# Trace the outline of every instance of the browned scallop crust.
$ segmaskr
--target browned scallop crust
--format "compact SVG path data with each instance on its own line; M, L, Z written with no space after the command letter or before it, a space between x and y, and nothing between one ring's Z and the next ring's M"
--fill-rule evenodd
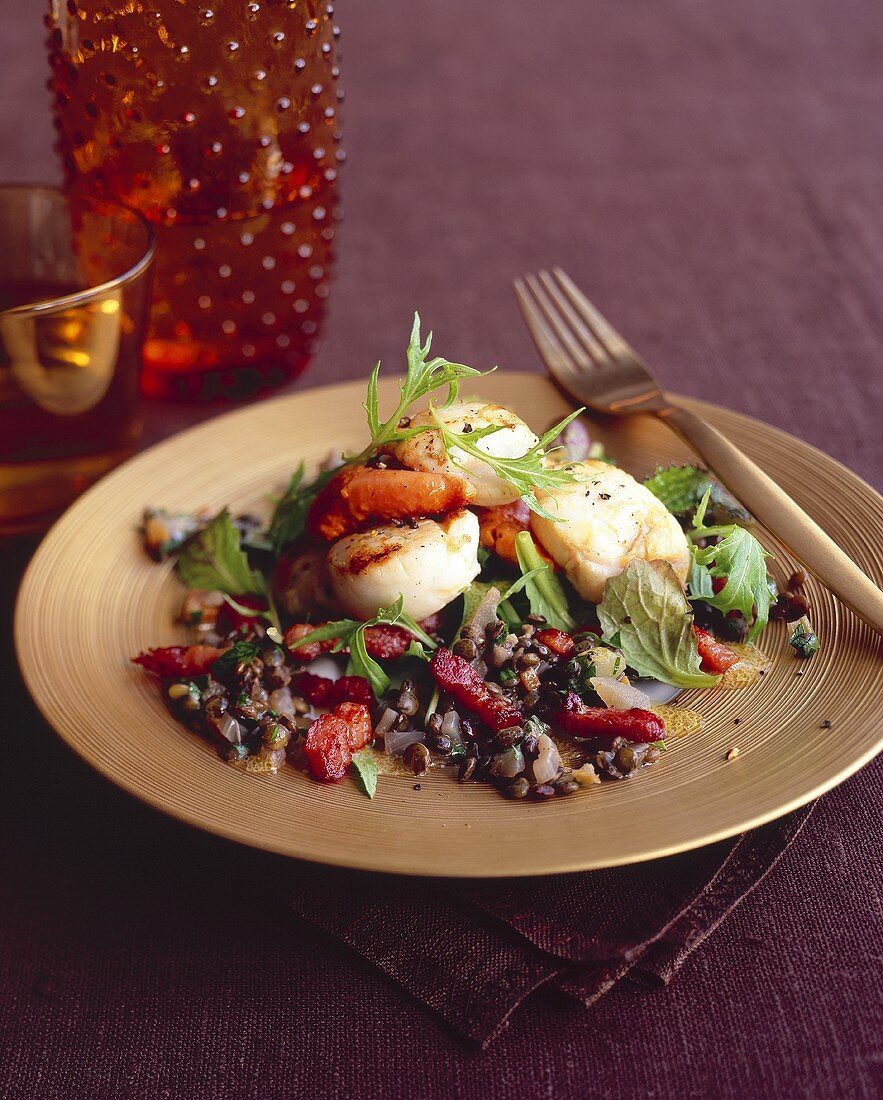
M474 497L474 489L465 479L444 474L354 466L344 469L328 483L313 502L308 518L308 528L313 535L332 541L357 530L364 522L412 518L417 516L438 515L460 508Z

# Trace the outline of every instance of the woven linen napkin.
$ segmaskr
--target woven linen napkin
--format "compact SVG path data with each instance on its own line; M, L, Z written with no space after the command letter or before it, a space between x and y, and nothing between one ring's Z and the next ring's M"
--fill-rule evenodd
M332 935L379 968L461 1036L483 1048L498 1035L519 1005L539 986L551 985L588 1008L622 979L650 988L668 983L686 960L766 875L799 832L813 808L811 804L783 818L735 838L677 856L622 868L520 880L453 881L423 880L309 867L293 904L296 914Z

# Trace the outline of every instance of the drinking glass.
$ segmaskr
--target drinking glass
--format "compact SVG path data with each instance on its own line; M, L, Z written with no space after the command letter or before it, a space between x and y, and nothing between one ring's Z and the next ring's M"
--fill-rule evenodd
M149 301L151 266L155 245L152 229L140 215L114 202L65 193L49 187L0 186L0 237L4 245L0 259L0 536L41 530L80 492L132 452L139 434L139 368Z
M332 4L313 0L103 0L50 0L47 21L57 144L68 183L139 209L153 224L158 240L154 301L145 352L144 391L152 395L244 396L296 376L314 352L328 292L337 209L337 175L343 155L339 147L337 36Z

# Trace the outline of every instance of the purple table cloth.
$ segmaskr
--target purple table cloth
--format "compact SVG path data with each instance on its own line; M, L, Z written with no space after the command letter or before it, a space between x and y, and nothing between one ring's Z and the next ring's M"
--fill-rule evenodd
M794 432L881 484L879 424L883 283L883 12L873 0L807 0L802 5L690 0L529 3L525 0L386 2L338 7L344 31L348 152L339 274L322 353L302 385L363 375L380 354L391 369L400 363L410 312L418 307L446 354L482 366L538 367L507 287L512 275L556 261L569 270L648 358L667 387L736 407ZM535 995L487 1052L467 1050L373 968L292 916L290 898L309 883L296 864L191 832L117 793L70 755L39 720L15 673L8 631L13 592L29 548L3 549L1 681L4 689L6 751L0 817L0 1098L155 1097L475 1096L875 1097L883 1088L881 762L877 761L823 800L780 863L666 988L650 994L623 982L588 1011L552 990ZM39 5L6 2L0 74L0 178L54 178ZM203 415L199 410L152 406L147 438L157 439Z

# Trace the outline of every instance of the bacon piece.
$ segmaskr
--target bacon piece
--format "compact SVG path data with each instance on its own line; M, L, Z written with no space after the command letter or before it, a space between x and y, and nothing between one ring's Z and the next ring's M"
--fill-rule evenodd
M353 675L340 677L336 680L306 672L294 676L293 683L295 690L314 706L331 707L343 702L361 704L369 707L374 705L376 701L372 688L365 678Z
M296 660L305 662L314 660L322 654L330 651L335 646L335 638L312 642L305 646L298 646L298 641L316 630L321 624L311 624L298 623L289 627L284 636L284 643L291 656Z
M574 639L569 634L556 628L543 628L538 630L535 636L538 642L543 645L562 658L568 658L572 653L575 647Z
M374 732L369 709L367 705L350 702L340 702L334 709L332 713L346 723L349 733L349 738L348 742L350 750L354 752L363 748L373 740Z
M352 757L349 745L350 733L348 725L342 718L329 714L324 714L314 721L309 728L304 744L305 755L312 775L321 782L335 782L343 778L351 762Z
M513 564L518 565L515 539L519 532L529 530L530 510L525 500L519 499L513 502L498 506L478 510L480 533L480 542L482 546L493 551L499 557ZM555 568L554 563L545 550L534 538L538 553Z
M555 717L555 724L564 732L580 740L604 739L612 742L614 738L621 737L631 742L646 743L663 740L665 736L665 726L661 718L653 712L637 708L625 710L586 706L576 692L568 692L564 704Z
M521 723L524 716L509 700L493 695L488 689L482 678L465 659L455 655L448 649L441 647L435 651L429 667L438 685L452 695L454 699L477 716L487 726L495 732Z
M198 676L207 673L215 662L229 647L219 647L197 644L190 647L176 646L150 649L133 658L133 662L139 665L157 676L172 677Z
M367 679L356 675L348 675L341 677L334 681L331 693L331 699L334 704L344 702L360 704L369 707L374 706L376 702L373 690Z
M332 541L357 530L366 520L379 521L440 514L459 509L474 497L476 491L465 478L438 473L395 469L380 469L363 466L351 466L339 472L319 493L310 508L307 519L307 529L313 535Z
M719 674L724 672L738 662L739 658L730 648L717 640L712 633L700 627L694 626L694 630L697 640L697 646L703 671L711 673Z

